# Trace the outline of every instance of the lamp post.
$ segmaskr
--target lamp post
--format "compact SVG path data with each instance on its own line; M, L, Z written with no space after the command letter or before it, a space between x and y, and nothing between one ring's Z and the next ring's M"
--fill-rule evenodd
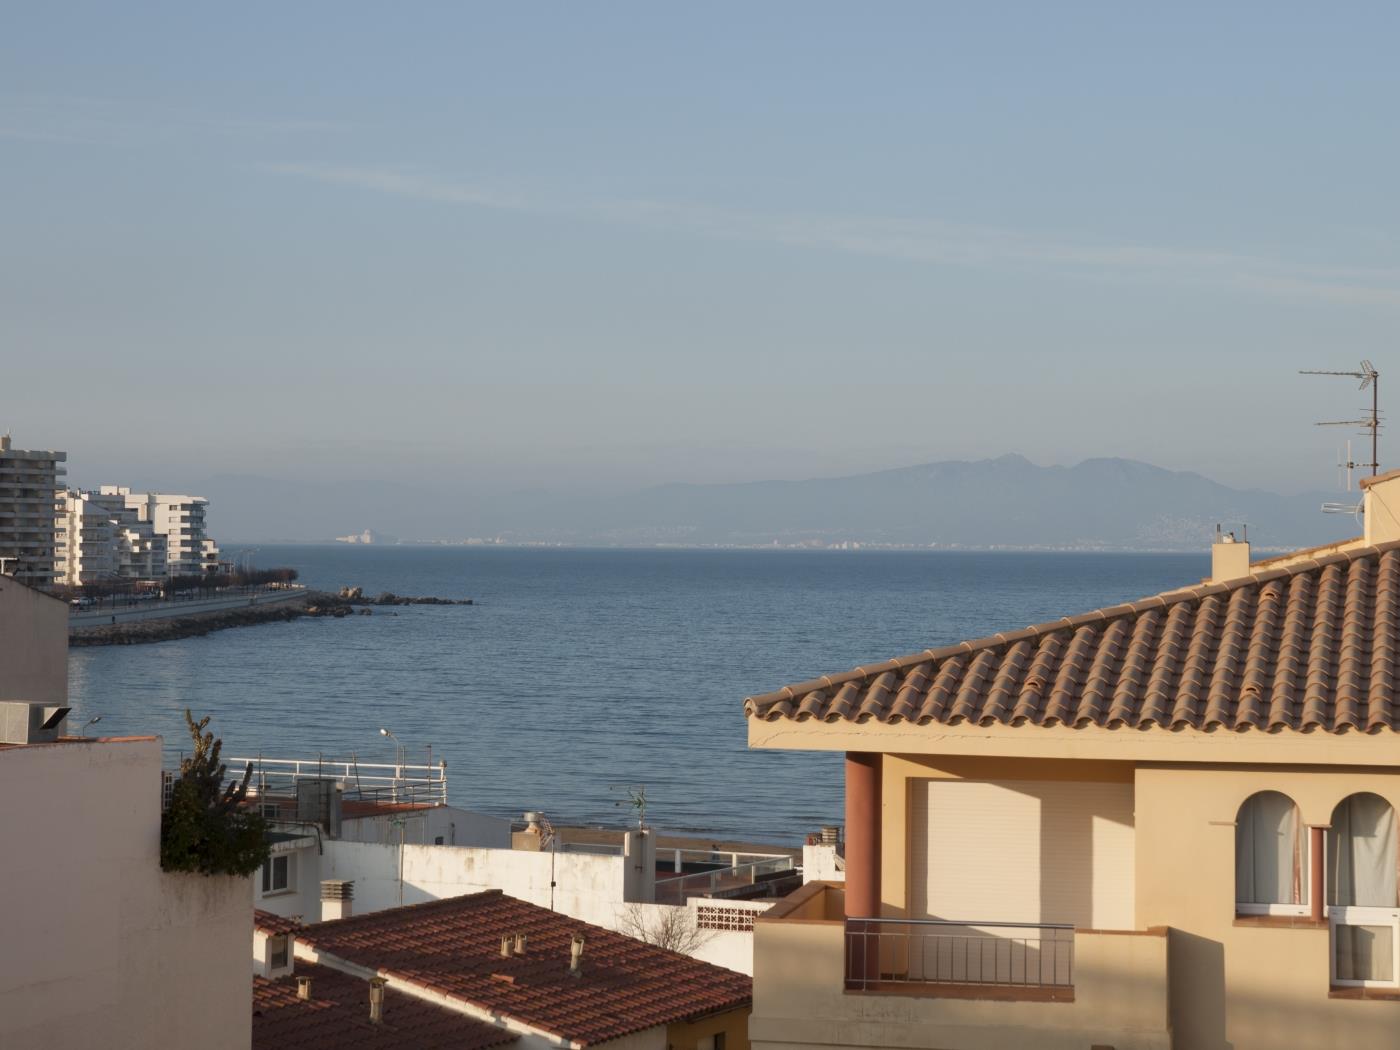
M392 731L387 728L381 727L379 731L380 735L394 741L396 748L396 755L395 776L393 793L394 801L399 801L399 790L403 775L403 768L405 763L406 749Z
M404 746L390 729L382 726L379 731L381 736L393 741L396 747L396 755L394 799L397 803L399 797L399 785L402 780L406 754ZM404 866L405 819L402 814L396 814L390 821L398 826L399 842L398 904L402 907L404 900Z

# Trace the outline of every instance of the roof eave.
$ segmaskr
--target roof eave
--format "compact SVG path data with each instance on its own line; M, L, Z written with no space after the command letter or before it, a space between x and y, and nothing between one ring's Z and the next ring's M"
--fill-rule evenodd
M1400 733L1387 729L1371 733L1249 729L1241 731L1149 728L1055 727L900 722L896 723L778 719L771 721L748 718L748 747L766 749L974 756L1014 759L1040 758L1190 764L1273 764L1352 767L1400 765Z

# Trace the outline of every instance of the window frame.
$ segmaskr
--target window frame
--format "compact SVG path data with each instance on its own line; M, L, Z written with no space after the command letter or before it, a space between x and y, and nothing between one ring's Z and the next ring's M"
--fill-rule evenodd
M279 853L271 856L265 861L261 869L260 896L264 898L296 893L295 858L292 853ZM279 884L277 869L280 861L282 868L282 877Z
M1287 799L1292 806L1297 826L1295 834L1296 848L1296 868L1295 881L1298 901L1291 903L1263 903L1234 901L1236 916L1261 916L1306 917L1311 915L1308 880L1311 872L1311 837L1306 826L1301 821L1301 810L1295 800L1285 792L1270 788L1266 788L1254 792L1241 801L1236 813L1236 828L1245 806L1262 794L1277 794ZM1233 872L1237 872L1241 860L1236 844Z

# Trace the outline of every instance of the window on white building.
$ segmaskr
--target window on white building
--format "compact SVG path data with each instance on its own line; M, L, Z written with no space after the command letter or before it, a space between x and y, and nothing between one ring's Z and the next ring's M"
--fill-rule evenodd
M281 854L269 858L261 868L261 891L264 896L281 893L292 892L295 888L295 869L294 856L290 854Z

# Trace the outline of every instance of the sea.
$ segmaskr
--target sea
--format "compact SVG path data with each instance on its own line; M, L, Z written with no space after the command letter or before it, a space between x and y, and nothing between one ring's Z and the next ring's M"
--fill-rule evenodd
M209 717L228 755L394 762L395 742L379 733L385 727L407 748L408 762L446 759L451 802L503 817L541 809L555 825L622 825L632 817L628 794L644 787L648 822L664 832L787 845L842 817L842 755L747 748L744 697L856 666L1129 600L1197 581L1209 571L1207 556L1179 554L737 550L620 550L433 546L263 545L250 557L259 567L292 566L310 587L474 599L473 605L377 607L370 616L298 619L152 644L73 649L70 656L71 726L101 716L91 733L161 735L172 764L189 744L183 712Z

